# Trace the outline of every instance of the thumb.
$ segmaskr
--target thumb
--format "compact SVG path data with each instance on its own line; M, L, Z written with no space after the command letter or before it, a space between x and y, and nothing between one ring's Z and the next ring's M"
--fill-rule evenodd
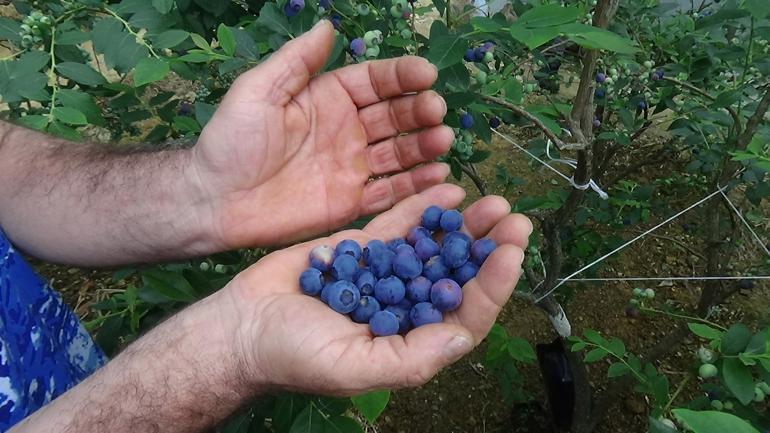
M332 48L334 39L333 27L330 21L322 19L309 31L285 44L267 60L255 68L245 73L243 78L263 95L259 95L276 105L284 105L306 87L309 80L315 74L324 66Z
M427 382L441 369L455 362L472 350L474 346L473 339L468 330L458 325L442 323L423 326L412 330L404 337L398 336L375 338L372 354L380 361L369 366L370 377L377 378L383 381L378 388L389 388L412 387L421 385ZM379 371L371 372L372 368Z

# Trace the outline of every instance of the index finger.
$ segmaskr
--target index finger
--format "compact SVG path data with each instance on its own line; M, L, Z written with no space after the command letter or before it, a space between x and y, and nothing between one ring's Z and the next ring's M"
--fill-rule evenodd
M367 106L386 99L408 93L429 89L437 78L438 74L436 67L423 58L415 56L405 56L403 57L372 61L352 65L330 72L335 76L354 102L359 108Z

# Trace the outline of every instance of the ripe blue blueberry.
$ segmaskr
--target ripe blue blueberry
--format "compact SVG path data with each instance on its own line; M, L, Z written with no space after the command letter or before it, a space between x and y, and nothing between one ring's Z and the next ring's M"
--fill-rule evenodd
M468 48L465 53L463 57L464 60L468 62L473 62L475 59L474 55L474 51L472 48Z
M332 24L335 29L339 29L340 28L342 23L342 19L341 17L337 15L332 15L334 16L331 16L330 20Z
M483 61L484 56L486 53L486 49L485 51L483 47L478 47L474 49L474 61L479 62Z
M470 257L473 262L479 266L481 266L490 254L496 249L496 245L495 241L489 238L482 238L473 242L471 249L471 255Z
M392 305L401 301L405 296L405 285L397 276L391 276L389 277L380 279L375 286L375 296L380 303L388 305Z
M408 245L401 245L398 248L392 263L394 274L403 279L411 279L417 277L422 273L423 263L417 255L412 247Z
M430 230L436 231L440 229L440 220L441 216L444 211L440 206L433 205L425 209L423 213L421 221L422 226Z
M371 271L366 270L359 273L356 280L356 285L359 289L362 295L371 296L374 292L374 287L377 281L375 277Z
M497 117L496 116L492 116L489 120L489 126L494 129L499 127L501 124L501 120Z
M332 1L333 0L319 0L319 6L322 7L327 10L330 9Z
M387 306L384 310L392 313L396 316L399 325L398 332L404 334L410 330L411 326L411 322L409 316L410 308L403 308L396 305Z
M378 240L371 240L367 245L363 252L364 261L369 267L374 276L378 278L382 278L390 276L392 273L392 261L395 255L395 253L387 248L383 242Z
M358 288L352 283L348 281L338 281L329 286L328 305L334 310L342 314L348 314L355 310L358 305L360 298L360 294Z
M358 261L351 255L344 254L339 256L334 260L331 271L333 277L338 280L354 281L358 273Z
M284 7L284 12L287 17L292 17L296 15L304 8L305 4L304 0L288 0Z
M315 268L323 272L329 271L334 260L335 256L333 248L327 245L321 245L312 249L309 255L310 265Z
M412 325L416 328L425 325L435 323L441 323L443 320L443 315L434 305L429 302L422 302L413 306L409 314Z
M358 323L368 323L372 316L381 309L379 302L374 297L368 296L361 296L358 305L351 314L351 319Z
M331 282L327 282L324 286L321 292L320 297L323 302L327 304L329 303L329 298L331 291L331 289L332 285L336 282L332 281Z
M449 277L450 270L443 262L440 256L434 256L429 259L423 266L423 276L432 282L438 281L440 279Z
M397 335L399 328L399 323L397 318L391 311L379 311L373 314L369 322L370 329L375 336L384 336Z
M417 226L410 229L407 234L406 240L410 245L414 246L418 240L425 238L430 238L431 234L427 228L421 226Z
M302 272L299 280L302 291L306 294L312 296L318 295L322 291L324 282L323 274L317 268L309 268Z
M393 252L395 253L398 246L406 244L408 242L403 238L395 238L390 241L386 244L388 248L389 249Z
M428 237L417 241L414 247L415 252L417 256L420 260L424 262L428 260L432 257L440 253L440 247L434 240Z
M407 311L411 309L414 303L410 300L408 298L404 297L402 300L395 304L394 305L394 306L407 310Z
M447 210L442 213L440 220L440 226L443 231L448 232L455 231L459 230L462 226L463 222L462 214L456 209Z
M431 292L431 302L439 311L446 312L452 311L458 308L462 301L462 290L458 284L453 280L446 278L437 281L432 285Z
M430 292L433 282L424 276L419 276L407 282L406 289L406 298L414 303L427 302L430 298Z
M452 276L455 281L461 286L463 286L469 281L476 276L479 270L479 266L469 260L461 266L453 271Z
M596 75L595 79L597 83L603 83L605 82L607 77L605 73L600 72Z
M458 268L468 261L470 254L471 243L468 241L460 237L451 237L450 239L445 239L441 249L441 259L446 266L452 268Z
M605 89L597 88L594 95L596 99L604 99L606 95L606 93Z
M335 249L335 252L337 256L345 255L346 254L351 256L357 261L361 259L362 250L360 246L356 241L347 239L342 241L338 243Z
M462 232L456 231L452 231L454 232L449 232L444 235L443 242L445 243L453 239L459 239L470 244L472 244L473 240L466 234Z
M602 123L601 122L598 118L595 117L592 122L593 126L597 128L599 128L600 127Z
M472 128L474 121L472 115L468 113L463 113L460 117L459 121L461 129L468 129Z
M487 41L483 44L482 45L482 49L486 51L487 52L491 50L495 47L495 43L492 41Z
M644 110L648 108L647 102L643 100L638 102L637 107L640 110Z
M366 51L366 44L363 38L356 38L351 41L350 45L350 49L352 53L356 56L363 56Z

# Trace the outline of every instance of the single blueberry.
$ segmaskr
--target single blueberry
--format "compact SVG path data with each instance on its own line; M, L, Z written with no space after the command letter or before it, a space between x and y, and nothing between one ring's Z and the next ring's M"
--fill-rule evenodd
M319 295L323 288L324 278L320 270L313 268L309 268L302 272L299 280L302 291L306 294L312 296Z
M471 254L470 258L476 265L481 266L492 252L496 249L496 245L495 241L489 238L482 238L473 242L471 246Z
M404 238L396 238L389 241L388 240L387 246L391 251L395 253L398 246L408 243L407 242Z
M465 53L463 57L464 60L468 62L473 62L475 59L474 55L474 51L472 48L468 48Z
M440 248L438 244L432 239L430 237L424 238L417 241L414 247L415 252L419 259L424 262L436 255L440 254Z
M328 304L332 309L342 314L346 314L350 313L356 309L360 299L360 295L359 291L355 285L348 281L338 281L333 283L329 289Z
M595 77L597 83L603 83L605 82L607 77L605 73L599 72L598 74L597 72L596 79Z
M406 298L414 303L425 302L429 301L430 297L430 292L433 282L424 276L419 276L409 281L406 285Z
M425 325L435 323L441 323L443 320L443 315L434 305L429 302L422 302L413 306L410 312L410 320L415 328Z
M472 244L473 240L466 234L462 232L458 231L452 231L454 232L449 232L444 235L442 242L444 243L449 241L453 239L459 239L470 244Z
M602 125L601 121L597 118L594 118L592 123L594 127L598 128Z
M395 304L394 305L394 306L407 310L407 311L411 309L413 305L412 301L405 297L402 300Z
M394 314L398 320L399 326L398 333L404 334L410 330L411 326L411 322L409 317L409 313L411 308L402 308L396 305L393 305L385 307L384 311L388 311Z
M339 256L346 254L352 256L357 261L361 259L362 250L360 245L356 241L347 239L348 240L344 240L337 244L335 251L336 255Z
M454 280L461 286L463 286L469 281L476 276L479 270L479 266L469 260L461 266L453 271L452 275Z
M469 129L473 127L473 123L474 123L472 115L468 113L463 113L460 117L459 121L461 129Z
M356 285L359 289L362 295L371 296L374 292L374 287L377 281L375 277L371 271L367 270L358 274L356 281Z
M389 277L392 273L392 261L395 255L393 251L389 250L383 242L378 240L373 240L368 242L362 253L365 262L370 268L375 277L380 278Z
M341 17L337 15L333 15L330 19L330 20L332 24L335 29L339 29L340 28L342 23L342 19Z
M362 251L362 255L364 262L368 265L372 255L378 252L389 249L384 242L380 240L375 239L369 241L366 245Z
M497 117L496 116L492 116L489 120L489 126L494 129L499 127L501 124L501 120Z
M432 285L431 292L431 302L439 311L446 312L452 311L458 308L462 301L463 296L461 287L453 280L446 278L437 281Z
M398 248L392 263L393 267L393 271L395 275L403 279L411 279L417 277L422 273L423 263L412 248L407 245L403 245Z
M495 43L492 41L486 41L486 42L482 44L482 49L486 51L487 52L495 47Z
M375 284L375 296L380 303L388 305L392 305L397 303L405 297L405 285L399 278L395 276L383 278Z
M305 5L304 0L288 0L284 7L284 12L287 17L292 17L296 15L303 9Z
M459 237L453 237L445 240L442 246L440 255L443 262L448 268L458 268L468 261L470 254L471 243L468 241Z
M446 232L457 231L462 227L463 221L462 215L459 211L455 209L451 209L443 212L440 219L440 226L442 230Z
M441 216L444 211L440 206L432 205L426 209L423 213L421 220L421 225L429 230L435 231L440 229L440 220Z
M338 280L354 281L358 271L358 261L351 255L344 254L339 256L334 260L331 271L333 277Z
M350 43L350 49L352 53L356 56L363 56L366 51L366 44L363 38L354 38Z
M644 110L648 108L647 102L643 100L638 102L637 107L640 110Z
M426 228L421 226L417 226L410 229L407 234L406 240L410 245L414 246L418 240L425 238L430 238L431 232Z
M483 47L478 47L474 49L474 61L478 62L482 61L486 52Z
M443 262L440 256L434 256L429 259L423 266L423 276L432 282L438 281L440 279L449 277L450 270Z
M594 95L596 99L604 99L606 95L606 91L604 89L598 88L597 88Z
M310 251L309 258L311 267L318 269L324 273L330 269L335 257L334 250L333 248L327 245L322 245L314 248Z
M358 323L368 323L372 316L381 309L379 302L374 297L368 296L361 296L357 307L351 314L351 319Z
M373 314L369 322L370 329L375 336L384 336L397 335L399 328L399 323L397 318L391 311L379 311Z
M324 286L321 292L320 297L323 302L327 304L329 303L329 297L331 292L331 288L335 282L333 281L331 282L327 282Z

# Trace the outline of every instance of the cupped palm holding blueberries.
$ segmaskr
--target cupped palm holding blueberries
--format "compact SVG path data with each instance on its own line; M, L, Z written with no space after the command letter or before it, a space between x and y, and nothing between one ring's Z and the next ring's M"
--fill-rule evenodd
M459 231L463 225L463 215L456 209L445 210L435 205L424 210L421 221L422 225L411 228L404 238L391 239L387 243L380 240L371 240L362 248L356 241L348 239L339 242L334 248L328 245L321 245L310 250L309 267L299 276L299 284L304 293L311 296L320 296L321 300L338 313L348 314L355 323L368 323L374 336L388 336L407 332L413 328L443 321L443 313L454 311L461 305L463 297L462 286L475 277L486 259L497 247L495 241L487 237L474 241L467 235Z

